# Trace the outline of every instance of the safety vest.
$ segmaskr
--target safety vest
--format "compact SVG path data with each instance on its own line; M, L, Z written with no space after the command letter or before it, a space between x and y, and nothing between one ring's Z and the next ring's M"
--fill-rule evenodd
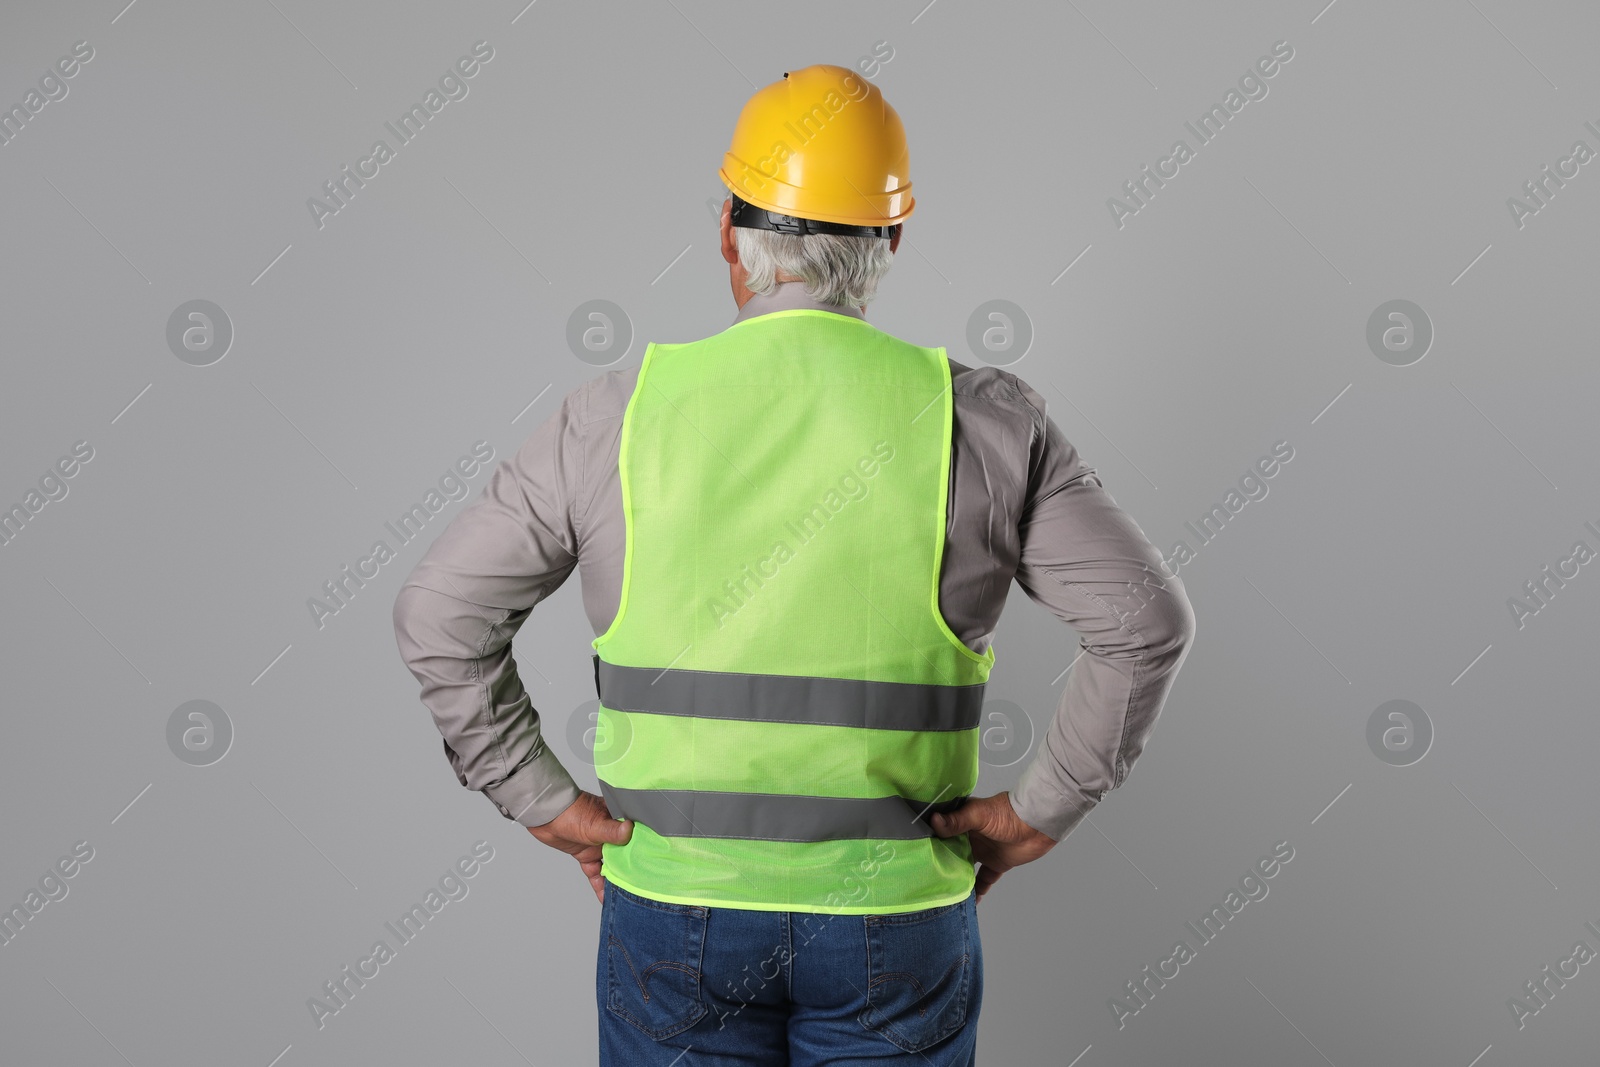
M625 522L625 561L620 607L610 627L593 642L598 697L596 769L610 814L635 822L628 844L602 846L603 876L635 894L666 901L735 908L852 914L906 912L965 900L975 882L968 838L933 836L925 815L957 806L977 785L981 700L995 652L974 653L951 631L937 607L950 469L952 390L945 349L913 346L855 317L810 308L752 316L703 341L648 345L622 425L619 464Z

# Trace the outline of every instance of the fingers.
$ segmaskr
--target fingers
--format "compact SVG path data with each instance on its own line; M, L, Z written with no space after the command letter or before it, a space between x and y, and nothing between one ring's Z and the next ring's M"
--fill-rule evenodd
M930 815L928 821L935 833L941 837L951 837L979 828L984 821L977 804L969 801L966 805L952 812L935 812Z
M604 883L601 860L597 857L592 859L579 859L579 866L590 883L598 901L603 903Z
M977 896L980 901L988 891L1000 878L1004 872L986 864L979 867L976 874L976 888Z
M543 843L575 856L592 852L598 855L599 847L606 844L624 845L631 839L633 824L629 819L620 821L602 817L577 826L567 828L564 833L552 833L545 828L529 829L534 836Z

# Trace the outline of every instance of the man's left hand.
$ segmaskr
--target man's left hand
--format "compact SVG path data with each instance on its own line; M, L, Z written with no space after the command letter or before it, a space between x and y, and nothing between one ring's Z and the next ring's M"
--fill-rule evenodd
M604 883L602 876L602 844L626 844L632 836L632 820L614 820L601 796L585 791L554 819L543 825L528 828L529 833L543 843L575 857L590 882L597 899L603 903Z

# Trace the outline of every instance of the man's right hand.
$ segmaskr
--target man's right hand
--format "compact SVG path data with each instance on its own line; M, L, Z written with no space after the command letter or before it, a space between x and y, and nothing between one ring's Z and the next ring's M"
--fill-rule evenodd
M574 856L589 881L598 901L603 902L605 882L602 873L602 844L626 844L631 838L633 824L632 820L617 820L612 817L602 796L580 790L580 795L553 820L540 826L528 827L528 832L544 844Z
M967 833L974 859L980 864L976 876L976 891L979 901L1002 875L1013 868L1040 858L1058 842L1023 822L1012 807L1008 792L1002 792L989 797L968 799L962 807L950 813L932 813L928 820L937 836L949 837Z

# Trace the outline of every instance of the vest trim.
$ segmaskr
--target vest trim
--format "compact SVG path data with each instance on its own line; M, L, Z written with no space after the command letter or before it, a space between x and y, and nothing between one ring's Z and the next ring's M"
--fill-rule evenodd
M928 811L952 811L965 802L966 796L931 803L898 796L859 799L776 794L690 790L622 789L600 780L602 796L613 817L632 819L661 837L727 838L808 842L862 839L914 840L933 836L923 817Z
M985 682L965 686L877 681L824 677L632 667L609 663L595 654L596 688L602 706L616 711L754 721L804 723L889 730L960 731L980 725Z

